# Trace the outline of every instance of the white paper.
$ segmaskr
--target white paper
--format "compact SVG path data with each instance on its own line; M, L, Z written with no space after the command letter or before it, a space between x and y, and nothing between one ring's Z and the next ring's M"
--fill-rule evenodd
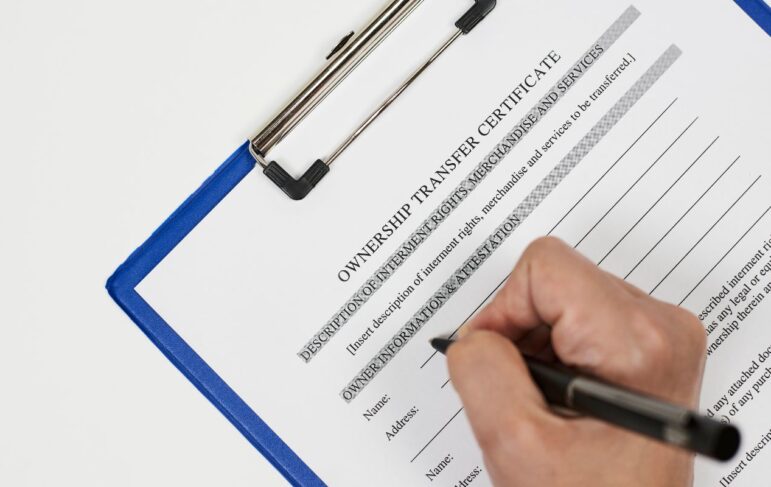
M771 193L766 172L770 147L767 122L771 81L768 38L733 2L637 2L634 7L609 0L587 3L562 0L542 3L500 2L493 14L470 35L457 41L383 117L335 163L330 174L304 202L291 202L257 171L250 175L138 286L140 294L289 446L329 485L489 485L484 464L440 356L431 357L428 338L455 330L492 294L532 239L550 233L565 240L608 269L658 297L702 313L721 289L759 252L757 262L703 321L712 330L702 409L741 426L745 438L738 459L727 464L698 460L697 485L760 485L768 482L771 451L765 447L750 462L745 455L769 439L771 384L753 389L771 366L771 337L768 301L757 301L746 319L736 317L756 297L771 293ZM451 23L469 6L467 0L426 1L272 156L300 172L305 164L329 152L370 109L452 33ZM532 108L572 71L610 27L625 15L633 20L597 56L561 97L366 301L307 364L297 354L488 155ZM349 403L340 394L512 213L517 225L493 251L484 251L484 263L421 326ZM534 88L504 110L496 127L479 127L528 75L538 76L543 75ZM460 160L430 195L417 193L454 153ZM493 206L491 200L540 150L541 156ZM367 259L355 272L345 267L380 231ZM386 240L382 227L401 210L410 214ZM755 361L760 366L732 397L727 391ZM746 284L751 286L746 301L733 303L723 322L718 316ZM534 188L552 180L549 194L535 197ZM483 217L468 236L459 237L476 217ZM424 271L449 246L431 273ZM377 328L372 320L392 310ZM570 171L557 177L551 172L558 166Z

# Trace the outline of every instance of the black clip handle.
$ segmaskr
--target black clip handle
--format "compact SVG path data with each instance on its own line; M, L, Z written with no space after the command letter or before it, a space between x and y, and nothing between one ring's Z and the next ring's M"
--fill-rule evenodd
M463 34L467 34L473 30L496 6L497 2L496 0L475 0L475 5L457 21L455 25Z
M274 161L269 164L264 170L264 174L280 188L291 199L297 201L304 199L329 172L329 168L322 160L317 160L306 172L299 180L296 180L283 169L279 164Z

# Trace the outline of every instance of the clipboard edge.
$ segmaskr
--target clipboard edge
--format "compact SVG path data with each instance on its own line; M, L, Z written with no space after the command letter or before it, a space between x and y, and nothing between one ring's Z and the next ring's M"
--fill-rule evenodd
M326 485L305 463L174 330L141 296L136 290L137 285L159 265L176 247L254 168L256 163L249 151L247 142L238 149L189 197L152 234L113 274L106 283L108 294L164 355L241 433L293 486L322 486Z
M771 7L763 0L734 0L736 4L766 32L771 37Z

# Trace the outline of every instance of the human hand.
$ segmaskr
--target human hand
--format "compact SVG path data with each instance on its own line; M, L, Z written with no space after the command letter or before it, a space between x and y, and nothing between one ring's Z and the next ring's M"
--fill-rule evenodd
M642 291L601 270L559 240L549 238L537 240L526 250L503 289L470 323L462 337L447 351L450 375L483 452L488 471L496 486L528 487L577 486L648 487L693 485L693 458L691 454L589 418L565 418L552 413L530 376L521 354L557 360L612 383L625 386L694 409L698 402L705 359L706 333L699 319L681 308L655 300Z

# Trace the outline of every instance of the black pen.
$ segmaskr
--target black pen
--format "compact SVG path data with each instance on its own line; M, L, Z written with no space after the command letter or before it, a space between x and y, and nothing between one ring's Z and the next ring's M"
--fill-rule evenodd
M588 416L669 444L718 460L727 461L736 454L740 443L740 434L737 428L729 424L725 424L679 406L627 389L584 376L564 366L546 363L536 359L525 357L530 374L550 405ZM445 354L455 340L435 338L430 343L438 352Z

